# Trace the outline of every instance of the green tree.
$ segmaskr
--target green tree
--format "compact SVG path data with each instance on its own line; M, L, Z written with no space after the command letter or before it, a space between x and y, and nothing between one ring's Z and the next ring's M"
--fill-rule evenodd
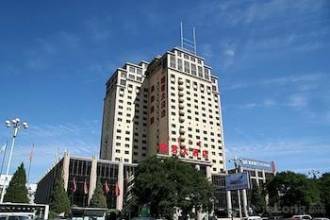
M197 210L206 210L212 207L211 202L213 194L213 189L210 182L206 179L205 175L193 168L191 164L185 163L175 158L164 158L150 157L139 164L135 177L133 192L139 206L147 205L150 207L151 215L157 217L165 217L171 219L174 213L176 207L181 209L184 216L185 216L194 208Z
M103 191L103 187L101 182L100 179L98 179L96 184L96 188L95 189L92 197L90 203L90 207L101 208L107 208L107 203L106 198Z
M325 208L326 214L326 216L330 216L330 173L325 173L319 178L318 183L320 191L320 195L321 201Z
M64 186L63 175L59 176L61 177L55 179L54 188L51 196L50 205L50 211L56 215L63 213L66 215L70 213L70 202L66 191L65 190Z
M265 195L263 191L261 186L257 186L252 188L250 194L251 194L250 199L251 208L253 209L254 213L255 214L259 214L257 215L263 214L266 210L266 204Z
M29 201L27 194L28 196L28 191L26 187L26 174L25 170L24 165L22 162L15 172L10 182L5 194L4 199L5 202L22 203L28 203Z
M296 173L289 171L279 173L266 185L267 191L269 195L270 200L270 205L276 204L282 207L289 207L298 206L308 208L312 205L320 201L320 195L319 190L314 180L308 179L305 175ZM296 214L295 212L290 214Z

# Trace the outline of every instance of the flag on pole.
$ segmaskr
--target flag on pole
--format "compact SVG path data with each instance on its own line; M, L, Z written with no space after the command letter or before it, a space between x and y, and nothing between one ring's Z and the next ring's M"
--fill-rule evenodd
M73 193L76 192L77 188L77 185L75 177L73 177L72 185L71 190Z
M86 179L85 178L84 185L84 194L88 194L88 188Z
M115 195L118 196L120 195L120 190L119 185L117 180L115 187Z
M104 191L107 195L110 190L109 187L107 180L106 180L104 184Z

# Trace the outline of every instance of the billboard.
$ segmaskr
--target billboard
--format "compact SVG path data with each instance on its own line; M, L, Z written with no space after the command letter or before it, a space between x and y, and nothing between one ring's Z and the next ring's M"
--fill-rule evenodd
M225 180L226 186L226 190L228 191L245 189L249 189L250 188L250 184L248 173L237 173L233 174L230 174L226 176Z
M275 172L275 163L273 162L269 162L256 160L243 158L240 158L236 160L236 162L239 167L251 169L256 169L268 171L273 172Z

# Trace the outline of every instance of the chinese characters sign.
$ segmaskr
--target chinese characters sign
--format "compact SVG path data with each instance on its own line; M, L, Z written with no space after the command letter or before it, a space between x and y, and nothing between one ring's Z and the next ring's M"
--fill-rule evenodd
M201 151L197 148L193 148L193 149L189 151L186 147L179 147L178 145L174 144L170 146L172 156L177 156L185 158L186 157L191 156L195 158L198 158L203 157L204 159L208 159L208 152L207 150L203 150ZM169 147L167 144L161 143L163 144L159 144L159 151L157 151L161 154L168 154L169 152Z

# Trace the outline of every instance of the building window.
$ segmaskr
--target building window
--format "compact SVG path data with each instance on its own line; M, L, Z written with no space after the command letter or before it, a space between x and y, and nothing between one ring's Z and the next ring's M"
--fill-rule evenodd
M172 68L176 68L175 56L171 55L170 56L170 67Z
M161 113L161 117L163 117L167 114L166 113L164 109Z
M209 79L209 69L205 68L204 69L204 77L205 79Z
M125 86L126 84L126 80L122 79L120 81L120 85Z
M178 70L181 71L182 71L182 60L180 59L176 60L178 61Z
M195 64L191 64L191 71L192 75L197 75L196 72L196 65Z
M184 61L184 72L189 73L190 73L190 69L189 62L188 61Z
M198 66L198 75L199 77L203 77L203 70L201 66Z
M133 74L129 74L129 79L135 80L135 76Z

